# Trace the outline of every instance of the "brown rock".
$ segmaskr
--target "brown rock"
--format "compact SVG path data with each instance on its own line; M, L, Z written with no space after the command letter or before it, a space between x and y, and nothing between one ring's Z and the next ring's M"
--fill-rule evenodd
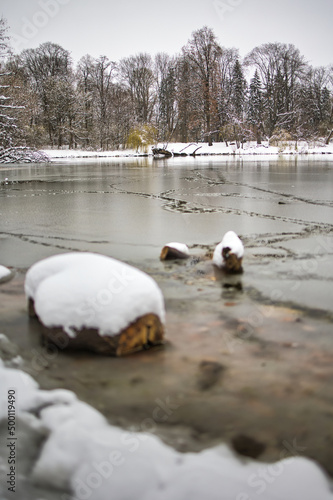
M163 260L183 259L187 259L190 256L186 254L177 249L166 245L166 246L163 247L160 255L160 259Z
M232 439L232 444L235 451L241 455L252 458L256 459L265 451L266 445L247 435L239 434Z
M236 273L240 273L243 271L242 266L242 258L237 257L234 253L232 253L230 248L228 247L224 247L222 251L223 261L224 268L226 272Z
M28 312L29 316L33 318L33 317L37 317L37 315L35 311L34 304L34 300L31 298L29 298L28 301Z
M153 346L163 344L164 330L163 325L157 315L153 314L147 314L139 318L118 334L114 336L100 335L97 329L91 328L84 328L78 331L74 330L76 335L72 337L67 334L62 327L57 327L49 328L42 324L42 334L44 339L48 342L55 345L61 350L66 349L90 351L106 355L119 356L130 354L141 350L148 349ZM33 299L29 299L29 314L31 317L36 316Z

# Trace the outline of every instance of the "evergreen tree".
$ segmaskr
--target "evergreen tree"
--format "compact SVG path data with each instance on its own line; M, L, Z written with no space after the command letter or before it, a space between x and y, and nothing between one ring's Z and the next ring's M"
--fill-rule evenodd
M321 107L320 105L321 113L321 119L324 123L325 122L329 121L332 111L332 101L331 94L328 88L326 86L321 92L320 101Z
M232 93L231 98L234 115L238 120L242 120L245 107L245 99L246 95L247 85L246 81L244 77L242 68L238 58L235 63L233 68L232 81Z
M232 74L231 89L231 121L233 129L234 137L237 143L238 148L241 142L243 143L244 136L245 114L245 108L247 88L247 84L243 74L243 71L240 63L238 59L237 59L234 65Z
M262 85L258 70L256 69L254 76L251 80L249 90L248 111L247 118L249 122L253 127L255 132L257 143L261 145L261 134L263 127L263 96Z
M285 82L280 68L278 68L277 72L274 78L273 87L273 94L274 110L273 114L274 118L274 125L286 130L290 128L291 117L288 111L286 91L285 86Z
M253 49L245 58L245 64L255 67L259 72L263 86L265 97L265 106L266 110L265 123L265 129L270 137L275 132L277 128L285 128L291 130L293 126L298 120L295 116L299 114L299 109L296 109L296 98L299 85L304 77L307 66L298 49L291 44L285 44L284 43L267 43Z

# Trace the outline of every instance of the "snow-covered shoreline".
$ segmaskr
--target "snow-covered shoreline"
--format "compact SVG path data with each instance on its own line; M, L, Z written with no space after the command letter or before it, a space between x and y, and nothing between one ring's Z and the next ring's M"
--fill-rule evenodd
M278 146L269 146L267 142L259 146L254 142L248 142L243 145L243 147L237 148L236 144L231 144L227 146L225 143L215 143L211 146L206 143L169 143L166 149L177 156L181 155L192 156L211 156L244 157L263 156L267 155L274 157L289 155L328 155L328 158L333 158L333 143L328 145L316 144L309 145L307 142L299 142L296 147L294 142L282 143ZM52 162L63 159L110 158L141 157L153 156L152 147L147 147L147 152L142 152L129 149L104 151L88 151L80 149L75 150L63 149L44 149L43 152L47 154ZM158 144L157 147L163 147L163 144Z
M12 434L9 438L11 448L2 447L0 458L0 474L2 478L0 489L1 498L7 498L8 494L17 493L15 498L29 500L39 491L43 491L43 498L54 498L57 490L60 498L75 500L108 500L112 490L112 497L119 500L132 498L138 500L181 500L224 499L249 500L263 497L267 500L286 500L291 497L297 500L312 500L313 494L320 500L333 500L329 481L320 467L314 461L298 456L293 456L285 449L279 461L271 464L246 459L240 460L225 444L197 453L179 453L152 434L132 432L110 425L103 415L89 405L79 400L73 392L62 389L43 391L31 376L7 362L7 367L0 358L0 377L2 381L0 395L0 421L4 424L1 431L6 434L10 414ZM15 466L20 462L20 470ZM10 453L11 464L7 459Z

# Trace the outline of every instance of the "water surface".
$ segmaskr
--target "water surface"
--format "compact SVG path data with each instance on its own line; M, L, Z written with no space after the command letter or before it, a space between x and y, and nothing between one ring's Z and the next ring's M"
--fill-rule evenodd
M333 303L329 294L333 276L332 256L333 250L333 161L319 159L287 157L280 159L249 160L212 158L202 159L185 158L154 161L149 158L76 161L42 166L16 166L0 169L0 250L1 264L26 269L35 261L58 252L77 250L95 251L142 266L148 262L157 262L162 245L170 241L186 242L192 248L203 246L213 248L227 230L233 229L243 238L247 248L244 265L247 271L244 277L266 294L268 288L279 288L288 300L296 300L309 306L332 309Z

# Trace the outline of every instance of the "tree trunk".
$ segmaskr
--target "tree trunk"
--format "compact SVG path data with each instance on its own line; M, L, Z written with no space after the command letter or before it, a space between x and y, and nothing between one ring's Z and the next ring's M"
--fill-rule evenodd
M330 131L325 143L327 145L329 145L331 139L333 135L333 129Z
M256 128L256 135L257 145L261 145L262 144L262 140L260 126Z

